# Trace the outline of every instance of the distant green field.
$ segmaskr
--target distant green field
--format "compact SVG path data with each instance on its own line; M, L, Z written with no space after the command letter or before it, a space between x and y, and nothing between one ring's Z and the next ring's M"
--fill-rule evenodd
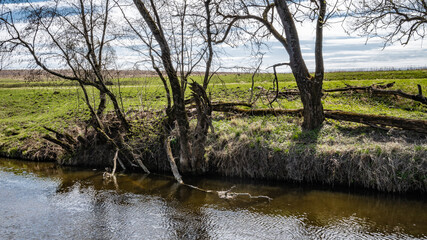
M410 70L388 71L375 71L343 72L330 72L325 73L325 81L332 81L367 80L381 80L404 79L423 79L427 78L427 69L421 70ZM24 78L22 76L16 79L12 77L8 78L0 78L0 88L40 87L58 87L77 86L77 83L55 78L46 79L40 78ZM250 83L252 79L252 73L237 73L235 74L221 74L213 76L210 84L217 85L231 83ZM162 85L158 77L146 76L148 77L131 77L115 79L110 82L115 85L121 84L122 85ZM271 82L273 78L273 73L263 73L261 74L256 74L254 80L256 82ZM283 82L294 81L294 76L290 73L286 73L284 74L278 74L279 80ZM202 81L202 75L194 75L190 77L190 79L198 82Z
M56 128L64 128L73 123L76 119L85 120L88 115L81 90L72 82L61 80L35 81L0 79L0 132L0 144L22 141L36 133L45 133L44 125ZM331 93L325 95L323 99L324 108L362 113L395 116L416 119L427 119L427 106L400 97L388 96L379 97L361 93L350 94L344 93ZM427 70L411 70L409 71L351 72L335 72L326 74L324 85L324 89L339 88L347 85L360 86L368 86L372 84L396 82L392 89L399 89L408 93L417 94L417 84L421 85L427 96ZM132 110L154 110L162 109L166 105L165 92L159 79L155 77L146 77L144 78L129 78L113 80L110 87L117 96L125 112ZM251 80L252 74L230 74L214 76L207 91L213 101L248 101L250 96ZM259 87L266 89L273 89L272 74L261 74L255 76L255 87ZM293 100L279 99L272 107L294 109L303 107L298 98ZM296 84L291 74L279 74L279 88L296 88ZM260 90L255 88L254 96L258 97L255 104L255 108L266 108L269 101L265 95L260 95ZM98 102L98 97L94 89L88 88L92 103L96 106ZM201 81L201 76L192 76L192 80Z

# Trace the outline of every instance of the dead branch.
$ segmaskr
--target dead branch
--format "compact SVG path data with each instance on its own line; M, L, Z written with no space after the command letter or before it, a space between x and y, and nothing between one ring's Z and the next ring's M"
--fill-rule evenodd
M59 140L65 139L70 145L72 145L76 144L77 141L70 135L66 133L61 133L51 128L44 126L43 127L43 128L55 134L55 137Z
M109 180L113 180L116 185L117 183L115 175L117 164L119 149L116 149L115 155L113 159L113 168L111 173L108 173L107 171L103 173L103 178Z
M118 155L119 151L120 150L116 149L115 155L113 159L113 169L111 173L112 176L114 176L116 170L117 164Z
M394 82L383 85L381 85L373 84L369 86L348 86L344 88L328 89L323 89L323 92L341 92L358 91L371 92L376 89L383 89L390 88L394 86L395 82Z
M325 117L328 118L343 121L347 121L360 123L372 126L373 125L380 127L386 126L400 128L406 130L411 130L416 132L423 133L427 134L427 120L421 120L409 119L387 116L371 115L367 114L363 114L333 110L324 110ZM225 112L229 112L233 113L257 116L274 115L280 115L301 116L303 109L244 109L233 107L229 107L231 108L213 109L214 111Z
M63 149L69 153L72 153L73 151L73 147L68 143L60 140L56 138L54 138L49 135L46 135L42 137L42 138L48 141L58 145L63 148Z
M144 171L145 173L150 174L150 172L146 166L145 166L140 158L134 155L134 157L138 164Z
M373 115L354 113L341 111L331 110L325 110L325 117L337 120L354 122L361 123L369 125L371 124L383 126L388 126L400 128L406 130L412 130L421 133L427 134L427 120L419 120L399 118L398 117L384 116Z
M213 110L219 112L228 112L240 114L251 115L255 116L276 115L281 115L302 116L302 109L244 109L233 107L221 107L217 108L213 105Z
M273 200L273 199L267 196L263 195L252 196L250 193L244 193L232 192L231 190L236 187L234 186L233 186L229 189L224 191L208 190L200 188L196 186L188 184L183 184L191 188L207 193L215 193L217 194L219 198L226 199L233 199L237 197L238 196L247 196L251 199L256 199L263 198L268 200L269 201Z
M329 89L325 89L321 90L325 93L336 92L348 92L357 91L372 92L374 88L375 89L385 89L394 86L395 82L387 84L383 85L380 85L374 84L370 86L355 86L347 85L347 87L341 88ZM284 91L279 91L277 96L282 97L295 96L300 95L300 94L299 90L295 89L291 89ZM266 91L266 90L261 87L257 87L260 89Z
M261 59L257 67L253 73L251 79L252 84L251 87L251 94L248 102L251 103L252 103L253 96L254 90L255 77L261 66L263 61L263 58L264 54L262 54L261 57Z
M222 108L226 108L238 106L252 107L252 105L251 103L241 102L213 102L212 105L213 108L217 108L218 109Z
M277 99L279 95L279 84L278 79L276 67L277 69L277 67L287 65L285 66L290 66L290 63L279 63L272 66L270 67L273 67L274 75L273 83L275 90L275 96L269 103L270 107L272 107L272 103L277 100Z
M384 90L393 86L394 86L395 82L393 82L388 84L382 85L378 85L374 84L370 86L362 87L356 87L350 86L345 88L331 89L326 90L328 89L323 90L323 92L336 92L357 91L362 91L380 95L394 95L420 102L424 104L427 104L427 98L422 95L422 89L420 85L419 84L417 85L418 89L418 95L415 95L406 93L399 89L397 90Z
M177 166L174 159L171 148L170 143L170 138L168 137L169 138L165 138L164 145L171 168L173 174L178 183L183 184L185 184L184 183L180 174Z
M120 158L117 158L117 160L124 171L126 170L126 168L122 161L121 162ZM135 166L137 165L132 165Z
M427 98L422 95L421 85L418 85L418 89L420 94L416 95L406 93L400 90L390 90L376 89L372 89L372 93L380 95L393 95L398 96L416 101L420 102L427 105Z
M418 95L410 94L406 93L399 89L397 90L385 90L394 86L395 82L386 84L382 85L375 84L368 86L352 86L348 85L348 86L343 88L327 89L323 89L323 93L340 92L366 92L379 95L394 95L420 102L427 105L427 97L422 95L422 88L419 84L417 85L418 91ZM299 90L293 89L289 89L291 90L275 92L278 97L283 97L296 96L300 94ZM268 94L274 92L268 91L261 87L257 87L260 89L267 92Z

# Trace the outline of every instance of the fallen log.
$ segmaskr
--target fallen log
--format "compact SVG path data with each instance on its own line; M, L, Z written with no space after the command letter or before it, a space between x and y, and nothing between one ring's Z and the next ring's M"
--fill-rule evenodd
M394 82L382 85L380 85L374 84L370 86L352 86L348 85L347 87L343 88L328 89L324 89L322 90L324 93L337 92L358 91L363 91L368 92L372 90L373 89L385 89L394 86L395 82ZM287 96L296 96L300 94L299 90L295 89L291 89L284 91L280 91L278 92L278 96L286 97ZM264 91L268 91L261 87L257 87Z
M382 85L378 85L374 84L370 86L349 86L344 88L328 89L323 89L323 93L340 92L346 92L359 91L366 92L379 95L391 95L398 96L420 102L427 105L427 97L422 95L422 90L421 85L417 85L418 89L418 93L417 95L406 93L399 89L397 90L385 90L393 86L394 86L395 82ZM283 97L296 96L300 94L298 90L294 89L289 89L291 90L277 92L277 97Z
M406 93L400 90L390 90L376 89L372 89L372 93L382 95L393 95L398 96L416 101L420 102L427 105L427 98L422 95L422 91L420 91L421 87L422 86L418 85L419 91L420 94L416 95Z
M409 119L387 116L371 115L367 114L363 114L333 110L324 110L325 116L327 118L338 120L354 122L361 123L369 125L374 124L374 125L387 126L395 127L407 130L412 130L418 132L427 134L427 120L421 120Z
M233 107L213 106L213 111L222 112L230 112L238 114L252 115L255 116L276 115L283 115L298 116L302 116L302 109L245 109Z
M219 107L228 107L241 106L252 107L252 104L251 103L243 102L212 102L212 106Z
M337 92L356 91L360 91L369 92L375 89L385 89L394 86L395 82L394 82L383 85L381 85L373 84L369 86L348 86L344 88L328 89L323 89L323 92Z
M371 126L383 126L394 127L406 130L410 130L415 131L421 133L427 134L427 120L420 120L400 118L396 117L375 115L363 114L333 110L324 110L325 116L327 118L333 119L341 121L347 121L365 124ZM274 115L283 115L298 116L302 116L302 109L244 109L233 107L228 108L221 108L219 109L213 108L214 111L223 112L229 112L233 113L257 116Z

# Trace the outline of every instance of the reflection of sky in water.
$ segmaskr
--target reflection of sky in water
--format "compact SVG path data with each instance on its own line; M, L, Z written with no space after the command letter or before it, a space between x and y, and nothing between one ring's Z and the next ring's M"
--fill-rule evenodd
M46 164L12 162L8 160L0 160L0 228L0 236L9 239L62 239L66 238L75 239L308 239L407 239L427 236L425 209L426 202L393 197L370 196L297 188L299 187L234 183L217 180L200 179L196 181L198 186L214 189L228 189L232 184L236 184L235 191L273 196L274 200L270 202L243 197L232 200L219 199L216 195L203 193L177 184L170 178L152 175L148 176L137 174L117 176L117 185L103 181L101 172L66 170Z

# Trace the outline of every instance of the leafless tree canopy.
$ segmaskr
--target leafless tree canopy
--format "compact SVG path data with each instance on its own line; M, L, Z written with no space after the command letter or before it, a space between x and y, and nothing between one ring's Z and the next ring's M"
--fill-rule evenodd
M107 82L111 77L108 70L115 68L115 53L111 45L117 37L117 31L114 25L114 21L110 15L115 6L110 0L79 0L65 1L55 0L54 2L40 3L29 1L25 1L21 6L9 8L7 4L2 5L0 17L0 24L7 34L0 40L3 46L17 50L21 50L30 55L32 59L30 63L60 78L78 82L85 94L87 105L98 127L103 126L99 119L106 107L106 96L113 102L115 112L125 128L129 128L128 124L114 94L106 87ZM92 106L87 96L85 86L92 86L99 90L100 100L98 107ZM57 68L67 69L69 72L58 71Z
M423 39L426 35L427 19L427 1L423 0L365 0L361 1L350 1L348 6L349 16L353 18L350 22L349 27L352 31L356 31L369 38L376 37L380 37L385 40L385 44L390 44L398 42L404 45L408 43L411 40Z
M304 118L303 129L314 129L319 127L322 123L324 119L322 102L320 100L324 74L323 51L323 29L327 20L336 7L337 2L332 4L328 1L282 1L278 0L272 1L267 0L263 1L257 0L245 1L217 0L217 13L225 19L229 21L225 34L224 39L231 35L238 36L239 32L243 32L251 38L260 39L266 38L272 36L281 43L289 56L289 65L292 70L294 76L301 94L301 98L304 108L303 114ZM315 53L316 71L315 76L311 76L302 55L296 23L302 21L316 21L315 34Z

